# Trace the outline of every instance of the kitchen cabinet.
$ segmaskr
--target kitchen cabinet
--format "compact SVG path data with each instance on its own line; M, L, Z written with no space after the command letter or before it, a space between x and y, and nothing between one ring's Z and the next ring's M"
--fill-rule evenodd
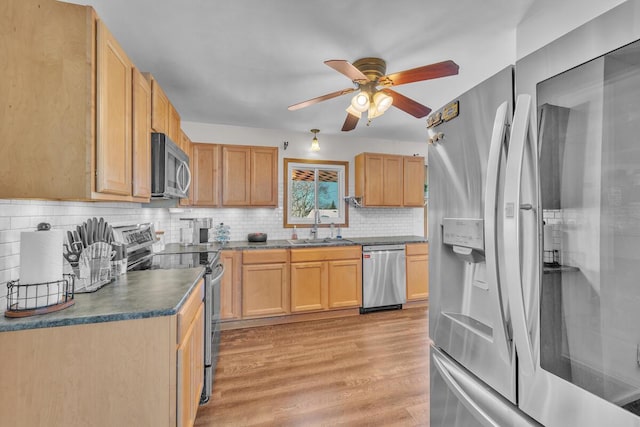
M6 35L3 65L0 69L0 91L3 95L2 111L3 137L12 143L3 144L0 153L0 198L37 198L46 199L136 201L141 199L133 196L132 173L132 82L133 64L91 7L59 2L46 2L9 0L9 5L0 17L0 26L14 29Z
M132 163L131 127L132 93L132 63L102 21L98 19L97 24L96 62L97 70L97 102L96 165L96 191L100 193L107 193L123 195L131 195Z
M195 420L204 381L204 315L203 288L201 283L200 288L190 296L178 313L177 358L177 426L192 426Z
M291 250L291 312L296 313L312 311L359 307L362 301L362 283L361 250L360 246L342 246L327 248L303 248Z
M132 82L133 86L132 95L132 111L133 117L132 124L133 168L132 166L133 196L149 199L151 195L151 148L150 144L151 122L151 88L149 84L142 74L137 68L133 67Z
M415 156L407 156L373 153L360 153L355 158L355 171L356 181L355 186L356 196L361 198L361 205L368 207L401 207L424 206L424 157Z
M192 204L195 206L203 206L214 207L219 206L220 158L220 146L215 144L206 144L196 143L192 145L192 156L190 160L192 171L192 181L191 192Z
M221 320L231 320L240 319L242 315L241 310L241 284L242 262L242 252L233 250L223 250L221 253L221 262L224 266L224 273L221 282L220 296L221 300L221 311L220 316Z
M278 147L261 147L230 145L222 145L222 206L273 206L277 206L277 193Z
M204 285L201 279L176 314L163 316L10 331L0 333L0 376L3 380L0 386L0 402L1 424L19 426L66 426L89 425L98 427L123 426L147 426L172 427L192 424L199 402L204 370L204 330L203 307Z
M406 245L406 287L407 301L423 300L428 298L429 292L429 277L428 254L428 243L413 243Z
M145 77L150 83L152 94L152 129L154 132L163 133L169 135L170 107L170 102L163 89L153 75L149 73L144 73ZM174 140L175 144L179 144L179 141Z
M418 156L403 156L403 205L407 207L424 207L425 203L424 195L425 173L425 161L424 157Z
M169 138L177 144L181 146L182 150L188 153L188 143L185 145L182 138L183 133L181 127L181 120L180 116L178 112L173 105L169 101L168 134Z
M289 265L288 258L289 254L287 249L270 249L266 250L244 250L242 256L243 263L242 276L242 318L259 317L265 317L289 314L289 282L288 275Z

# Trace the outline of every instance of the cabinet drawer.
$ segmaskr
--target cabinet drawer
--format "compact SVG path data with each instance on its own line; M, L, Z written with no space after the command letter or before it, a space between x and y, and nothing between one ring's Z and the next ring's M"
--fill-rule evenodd
M325 261L333 260L354 259L361 259L361 246L340 246L338 247L310 248L291 249L291 262Z
M267 249L263 250L243 250L243 264L259 264L280 263L287 262L288 254L288 249Z
M177 332L177 342L180 343L187 332L189 327L193 321L204 298L204 279L201 279L197 286L180 309L177 316L178 317Z
M424 255L428 254L428 243L414 243L412 244L407 244L406 247L406 254L407 256L416 255Z

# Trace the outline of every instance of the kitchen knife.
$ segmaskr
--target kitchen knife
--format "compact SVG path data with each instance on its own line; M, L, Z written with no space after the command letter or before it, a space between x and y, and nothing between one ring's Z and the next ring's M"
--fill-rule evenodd
M89 245L87 245L86 235L85 233L86 229L84 228L84 224L81 226L77 226L77 231L80 238L80 240L85 248Z
M92 220L90 219L88 219L86 225L86 231L87 245L90 246L93 242L93 233Z
M98 241L102 242L106 242L106 239L104 235L105 233L105 225L104 218L101 217L99 220L98 225Z
M69 246L70 247L72 247L74 243L74 239L72 231L67 231L67 238Z

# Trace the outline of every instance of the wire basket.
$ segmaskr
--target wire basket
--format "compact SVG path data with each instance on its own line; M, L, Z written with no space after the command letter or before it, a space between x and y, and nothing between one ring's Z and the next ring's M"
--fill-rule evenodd
M36 284L20 284L18 280L7 282L7 309L5 312L5 317L24 317L52 312L64 309L74 304L74 280L75 276L72 274L64 274L62 280Z

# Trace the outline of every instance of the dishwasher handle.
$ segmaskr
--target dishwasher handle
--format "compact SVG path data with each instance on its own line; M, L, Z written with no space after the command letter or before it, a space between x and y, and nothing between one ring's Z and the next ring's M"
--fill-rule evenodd
M396 251L404 251L405 249L405 245L403 244L397 244L393 245L375 245L363 246L362 248L362 253L373 252Z

